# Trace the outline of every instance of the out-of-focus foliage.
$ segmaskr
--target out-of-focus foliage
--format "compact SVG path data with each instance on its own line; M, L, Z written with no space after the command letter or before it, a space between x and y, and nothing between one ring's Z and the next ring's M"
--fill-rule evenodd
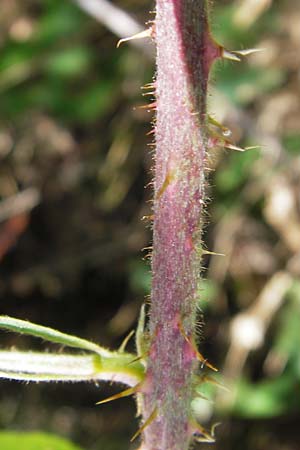
M234 138L244 145L260 145L261 149L242 154L216 155L213 163L216 169L213 178L215 203L212 207L212 243L216 250L227 253L225 261L212 261L208 272L218 285L225 282L222 289L222 312L227 318L230 333L229 350L225 360L225 377L227 374L235 394L223 396L219 399L220 407L231 408L234 414L244 417L278 417L284 414L299 414L300 394L299 366L300 293L297 281L300 274L299 245L300 214L299 210L300 134L299 73L300 68L299 49L299 39L300 11L299 6L280 2L255 2L263 8L258 12L250 0L246 0L233 5L216 7L216 21L215 34L226 45L233 47L257 47L263 50L249 57L247 64L220 63L215 72L216 90L213 94L212 111L232 129ZM242 322L245 314L254 321L241 331L245 337L235 332L234 323ZM256 355L251 353L252 360L247 361L248 353L257 349ZM256 332L259 337L259 345L252 340ZM224 100L219 102L219 94Z
M0 432L0 445L2 449L9 450L18 450L21 448L24 450L80 450L80 447L71 443L65 439L50 434L44 433L28 433Z
M82 12L74 0L1 0L0 29L0 275L1 312L83 336L116 348L135 324L140 305L149 292L150 278L147 246L151 245L151 231L148 226L151 213L151 178L152 154L150 130L151 113L137 107L147 102L142 98L140 87L152 81L153 63L143 52L126 44L115 50L117 38L102 24ZM216 1L211 19L215 38L229 49L263 48L241 63L219 61L214 70L209 103L211 114L231 129L233 141L242 146L260 145L260 148L242 153L214 149L209 159L207 223L205 239L208 249L226 256L207 256L203 263L205 280L199 288L199 301L205 316L206 327L199 326L201 352L220 369L218 381L228 387L229 391L207 384L201 395L211 398L211 402L198 398L194 407L204 423L223 422L216 430L216 449L297 450L300 395L300 180L300 6L297 1L277 0ZM86 449L125 450L136 428L132 421L135 405L123 399L114 405L94 406L99 397L99 386L22 386L4 382L0 404L0 428L42 430L66 435ZM142 23L149 20L152 4L145 0L120 0L114 2ZM27 347L28 342L9 335L3 339L3 346Z
M213 76L215 82L210 101L211 111L232 130L232 138L241 145L260 145L260 150L231 154L217 150L210 160L214 170L211 180L213 201L210 210L210 225L207 236L214 251L225 253L225 257L211 259L206 276L219 292L211 301L205 318L213 337L215 333L220 344L209 343L215 353L223 349L224 355L221 364L221 373L229 392L214 389L215 407L225 419L220 448L235 448L238 434L226 436L226 429L234 428L233 416L243 431L239 437L246 448L294 448L297 430L293 429L295 420L300 419L300 354L299 350L300 308L299 278L300 274L300 202L300 85L299 80L300 60L299 56L300 44L299 34L300 10L297 2L244 1L215 6L214 34L228 48L262 48L261 52L251 55L246 64L219 63ZM258 433L256 424L259 419L262 425Z

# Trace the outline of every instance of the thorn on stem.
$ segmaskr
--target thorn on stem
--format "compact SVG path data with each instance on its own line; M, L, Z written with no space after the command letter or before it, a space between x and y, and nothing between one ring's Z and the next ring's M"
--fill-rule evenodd
M155 129L151 129L150 131L146 133L146 137L147 136L155 134Z
M154 215L146 215L142 217L141 220L143 221L150 222L154 220Z
M225 141L224 146L226 148L232 150L243 152L250 150L256 149L261 147L259 146L255 146L241 147L235 145L229 142Z
M156 419L158 412L157 406L150 415L142 425L132 437L129 442L133 442L145 429L148 426Z
M196 442L200 442L213 443L215 442L215 428L221 423L216 423L212 425L210 432L209 432L203 427L200 424L193 420L193 425L195 428L194 435Z
M138 356L129 362L128 365L141 360L148 356L149 352L146 352L142 354L143 355Z
M163 194L167 188L171 183L174 179L175 178L173 173L168 172L161 187L159 189L157 193L157 199L159 199Z
M213 117L210 115L208 115L208 122L212 125L216 127L220 130L221 130L223 136L229 137L231 134L231 130L227 127L222 124Z
M151 37L153 36L153 27L151 27L149 28L129 37L120 39L117 43L116 47L119 48L122 43L127 42L133 40L141 39Z
M141 383L139 383L133 387L131 387L117 394L111 396L107 398L96 403L96 405L98 405L110 402L111 401L117 400L117 399L125 397L136 394L140 389L141 387Z
M262 51L264 51L264 49L260 48L255 48L240 50L233 51L229 51L224 48L222 48L222 52L221 56L225 59L239 62L241 61L241 57L246 57L252 54Z
M220 256L224 256L222 257L226 256L226 255L222 253L212 252L214 251L203 250L202 253L204 255L209 255Z
M157 88L156 87L156 83L154 82L150 82L152 83L148 83L141 87L142 90L153 89Z
M118 350L118 352L123 353L124 353L125 350L128 343L131 338L135 333L135 330L131 330L128 334L124 339L121 344Z
M146 110L156 109L156 105L157 105L156 101L153 102L149 104L138 106L139 109L148 109Z
M201 368L203 368L205 366L216 372L219 370L209 362L197 349L195 343L192 342L190 338L186 334L181 321L179 318L178 324L179 330L182 335L188 344L189 344L196 355L197 359L201 362Z
M215 386L224 390L228 392L231 391L225 385L220 382L216 380L212 377L205 375L201 375L203 376L199 377L199 382L202 383L209 383L215 385Z

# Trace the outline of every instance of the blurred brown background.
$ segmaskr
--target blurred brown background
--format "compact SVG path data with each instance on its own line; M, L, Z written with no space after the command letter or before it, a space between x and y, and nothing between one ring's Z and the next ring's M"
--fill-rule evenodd
M150 225L143 218L151 213L152 152L150 130L151 113L137 107L147 102L141 95L141 86L152 81L154 71L152 46L141 40L138 45L126 44L116 49L118 39L141 29L152 17L153 2L139 0L121 0L109 3L98 0L1 0L0 33L0 281L1 313L32 321L97 341L116 349L126 334L135 327L140 305L149 293L150 279L147 251L142 251L151 241ZM206 323L201 338L201 350L220 370L219 381L228 387L227 391L208 385L203 393L212 400L197 399L194 406L203 424L222 423L216 428L217 442L209 448L228 450L300 450L300 442L300 142L300 3L296 0L215 1L212 13L212 26L216 39L228 49L263 48L240 63L219 62L214 69L209 98L210 113L232 130L232 141L241 146L261 146L244 152L216 149L210 154L208 181L209 203L207 207L206 246L212 251L225 254L204 259L204 280L199 296ZM9 430L43 430L65 436L89 450L118 450L137 447L128 441L137 428L134 402L126 399L100 407L94 407L96 401L116 391L110 386L76 385L27 386L1 381L0 427ZM2 348L46 348L42 343L2 333Z

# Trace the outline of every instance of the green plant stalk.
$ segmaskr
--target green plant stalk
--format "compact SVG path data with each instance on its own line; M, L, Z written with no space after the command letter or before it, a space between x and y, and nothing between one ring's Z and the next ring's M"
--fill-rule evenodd
M0 328L10 331L28 335L46 340L55 343L83 350L94 352L103 356L109 356L111 352L96 344L76 336L70 335L48 327L31 323L31 322L7 316L0 316Z
M19 381L44 382L60 381L64 382L101 381L110 381L125 384L132 387L138 384L143 378L143 369L138 362L132 362L135 356L127 354L114 354L109 358L102 358L98 355L82 355L62 354L39 352L1 351L0 354L1 361L0 366L0 378L7 378Z
M205 434L193 418L191 407L196 374L201 358L195 347L197 298L202 250L202 217L205 198L205 173L208 136L206 109L206 99L209 68L214 60L220 56L220 48L210 37L207 16L207 4L205 0L156 0L155 38L157 49L156 105L155 139L156 143L155 163L153 244L152 268L153 276L149 327L150 343L147 371L143 399L144 443L142 448L146 450L187 450L194 434L205 438Z
M105 381L118 382L133 387L139 384L144 379L144 365L132 354L122 351L110 351L90 341L43 326L26 321L6 316L0 316L0 328L26 335L40 338L46 341L83 351L92 353L92 355L80 355L61 353L9 351L0 351L0 378L11 379L21 381L43 382L60 381L66 382L93 381Z

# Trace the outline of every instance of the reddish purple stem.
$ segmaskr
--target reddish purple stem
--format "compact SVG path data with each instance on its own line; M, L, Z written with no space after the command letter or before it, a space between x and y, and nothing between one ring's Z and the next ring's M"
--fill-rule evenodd
M197 355L194 348L197 293L200 274L201 244L201 225L204 196L207 133L206 128L206 94L209 69L214 59L220 55L220 48L211 39L208 32L206 0L157 0L155 28L155 36L157 47L157 75L156 84L157 106L155 131L156 149L153 252L152 267L153 275L149 331L151 340L146 379L143 397L143 422L156 410L155 419L145 428L143 449L150 450L187 450L194 430L191 408L191 401L193 397L193 379L198 366Z

